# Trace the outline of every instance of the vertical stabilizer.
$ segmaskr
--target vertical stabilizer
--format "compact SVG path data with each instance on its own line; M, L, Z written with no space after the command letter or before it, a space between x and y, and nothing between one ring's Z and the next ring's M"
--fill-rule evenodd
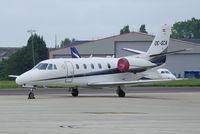
M71 53L72 58L81 58L81 57L76 48L74 47L70 47Z
M169 40L171 31L171 27L166 25L165 25L163 26L162 26L158 33L155 37L150 47L147 52L147 53L149 56L154 55L160 54L168 51L167 50L169 44Z
M149 57L149 61L158 65L161 65L165 63L166 61L166 54L165 54L167 51L169 44L170 35L171 31L171 27L166 25L165 25L163 26L162 26L158 33L155 37L150 47L147 52L147 56Z

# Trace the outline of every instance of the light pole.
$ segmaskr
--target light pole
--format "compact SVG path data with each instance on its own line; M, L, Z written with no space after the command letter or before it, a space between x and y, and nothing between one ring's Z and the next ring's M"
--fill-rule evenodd
M35 66L35 61L34 50L33 37L33 33L37 32L35 31L37 30L31 30L33 29L29 30L26 32L31 33L31 38L32 38L31 42L32 46L32 52L33 62L33 66Z

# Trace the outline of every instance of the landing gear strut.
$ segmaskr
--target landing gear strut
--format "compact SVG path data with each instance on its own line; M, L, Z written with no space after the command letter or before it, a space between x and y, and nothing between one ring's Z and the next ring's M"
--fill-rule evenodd
M31 88L28 95L28 99L35 99L34 90L36 88Z
M118 86L116 92L119 97L125 97L126 93L124 92L120 86Z
M71 93L73 97L77 97L79 93L77 86L76 88L71 88Z

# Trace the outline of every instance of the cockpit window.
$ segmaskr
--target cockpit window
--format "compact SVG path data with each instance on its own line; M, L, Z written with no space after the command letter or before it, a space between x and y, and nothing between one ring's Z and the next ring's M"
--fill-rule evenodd
M48 70L52 70L53 69L53 65L51 64L48 65Z
M162 71L161 70L161 74L164 74L166 72Z
M40 70L46 70L46 69L48 65L47 63L41 63L37 65L36 68Z
M47 70L45 69L50 70L57 70L57 66L54 64L42 63L40 63L36 65L33 69L43 70Z

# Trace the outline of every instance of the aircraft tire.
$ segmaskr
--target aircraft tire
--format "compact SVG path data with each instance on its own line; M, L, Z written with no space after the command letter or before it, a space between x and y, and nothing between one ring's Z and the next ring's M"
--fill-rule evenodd
M78 89L72 89L72 92L71 93L73 97L77 97L79 93Z
M125 97L125 93L126 94L123 90L119 92L118 96L121 97Z
M35 99L35 97L33 92L30 92L28 96L28 99Z
M118 86L117 93L119 97L125 97L126 93L119 87Z

